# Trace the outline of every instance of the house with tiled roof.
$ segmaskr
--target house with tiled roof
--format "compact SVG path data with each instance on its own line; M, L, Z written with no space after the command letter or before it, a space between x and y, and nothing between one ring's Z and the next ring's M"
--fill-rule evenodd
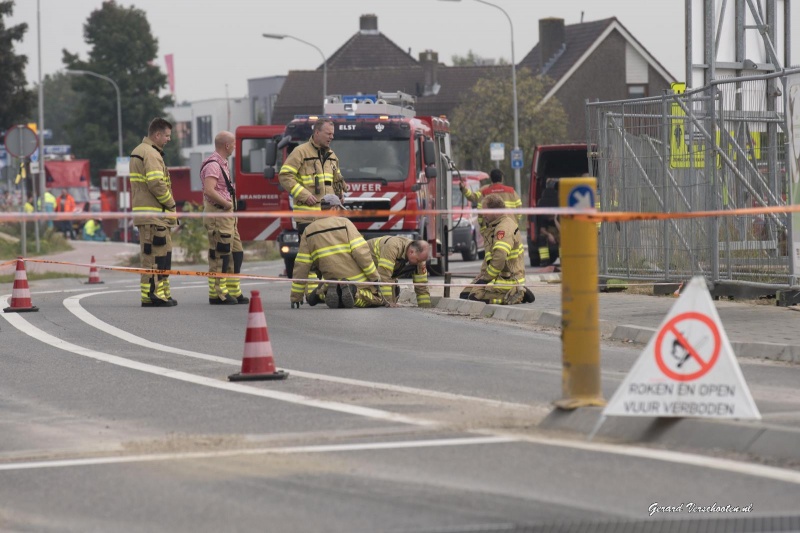
M563 19L547 18L539 21L540 41L518 64L517 68L529 68L534 74L548 76L555 82L541 103L558 98L568 115L568 138L576 141L585 139L585 101L622 99L661 94L675 79L633 36L616 18L569 25L565 25ZM429 50L421 52L416 59L380 32L375 15L361 15L360 30L327 60L327 86L329 94L347 94L403 91L417 97L417 112L421 115L451 115L480 78L498 78L510 76L509 66L483 66L449 67L439 62L437 53ZM319 113L323 109L320 97L323 80L323 65L312 71L290 71L275 104L272 123L287 123L297 114Z
M569 119L568 136L571 140L582 140L586 138L585 121L585 101L607 101L658 95L669 89L675 79L633 36L616 18L612 17L604 20L568 25L561 18L546 18L539 21L539 42L517 65L518 69L527 67L535 75L549 76L555 83L542 100L542 105L554 97L563 105Z

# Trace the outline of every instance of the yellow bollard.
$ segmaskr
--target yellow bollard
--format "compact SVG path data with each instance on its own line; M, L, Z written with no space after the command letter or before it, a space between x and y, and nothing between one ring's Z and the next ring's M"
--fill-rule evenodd
M605 406L601 391L598 279L598 259L597 230L594 223L565 218L561 222L562 304L562 399L555 402L556 406L563 409L573 409L586 406ZM562 178L559 183L560 207L581 207L594 210L596 194L596 179L589 177L579 178Z

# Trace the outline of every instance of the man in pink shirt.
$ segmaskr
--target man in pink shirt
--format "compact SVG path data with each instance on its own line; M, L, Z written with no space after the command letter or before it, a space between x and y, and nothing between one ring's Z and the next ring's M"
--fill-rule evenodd
M202 163L200 175L203 187L205 213L230 213L231 217L205 217L204 224L208 234L209 244L208 257L210 273L240 273L244 254L238 230L238 220L233 214L235 210L235 192L230 177L228 158L235 152L235 136L227 131L222 131L215 136L215 151ZM242 294L239 277L224 278L218 277L209 277L209 303L213 305L231 305L248 303L249 299Z

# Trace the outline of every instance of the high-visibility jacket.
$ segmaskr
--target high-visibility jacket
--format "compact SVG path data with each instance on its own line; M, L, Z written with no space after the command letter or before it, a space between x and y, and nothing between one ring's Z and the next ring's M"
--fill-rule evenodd
M53 194L48 191L45 191L44 195L39 197L38 202L40 210L42 206L42 199L44 199L45 211L49 205L52 209L55 212L57 203L56 198Z
M522 207L522 203L520 198L512 187L504 185L501 183L493 183L474 193L469 187L461 185L462 194L469 200L474 203L478 209L481 209L483 199L490 194L496 194L502 198L506 208L512 209ZM479 215L478 220L482 234L486 227L483 217ZM522 216L520 213L516 218L518 224L521 222Z
M293 278L306 279L313 266L317 267L325 279L334 280L346 280L354 282L364 281L379 282L380 278L366 242L351 220L341 217L318 218L308 226L301 237L293 271ZM292 282L291 293L291 302L301 302L307 285L303 282Z
M32 203L30 202L26 202L24 205L24 212L26 213L30 213L34 212L34 207Z
M101 227L100 223L92 219L88 219L83 228L84 233L88 236L93 237L95 234Z
M503 215L487 225L486 255L484 260L485 270L481 279L501 288L505 286L511 287L525 283L524 256L524 248L517 223L511 215Z
M175 212L176 206L172 193L170 176L163 158L163 152L155 146L149 138L145 137L140 144L133 150L130 159L131 204L134 215L134 224L138 226L150 224L172 227L177 224L175 218L164 218L153 215L158 213L169 212Z
M418 305L430 304L430 292L427 284L428 280L426 264L422 262L415 265L410 264L407 259L408 246L414 241L408 238L397 236L385 236L367 241L374 262L377 267L382 282L396 282L398 278L411 278L413 282ZM391 285L381 286L381 292L386 301L392 303L396 301L394 289Z
M321 198L327 194L335 194L343 200L345 189L345 183L340 171L338 158L330 148L324 148L315 144L312 139L292 150L282 165L279 175L279 181L281 185L293 198L293 209L299 216L305 213L321 211ZM297 216L294 220L299 223L312 223L317 218ZM315 205L310 206L305 203L308 197L313 194L317 200Z
M57 212L71 213L75 211L76 205L74 198L71 194L67 193L66 197L59 196L57 200L56 209Z

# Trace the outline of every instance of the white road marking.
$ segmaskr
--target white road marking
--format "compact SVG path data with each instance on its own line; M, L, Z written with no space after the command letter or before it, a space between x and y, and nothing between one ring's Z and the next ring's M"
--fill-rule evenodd
M443 439L385 442L356 443L352 444L299 446L294 447L244 449L202 452L172 453L107 457L102 457L45 461L23 462L0 464L0 471L99 465L155 461L218 458L253 455L274 454L330 453L377 450L390 450L416 448L472 445L506 443L515 442L515 438L497 437L478 437Z
M72 296L64 300L64 306L79 319L91 326L108 334L130 343L160 351L228 365L240 365L242 361L187 350L156 343L144 338L132 334L98 319L81 306L80 299L99 294L109 294L113 291L100 291ZM289 369L284 369L294 376L303 378L374 389L454 401L465 401L478 402L496 407L526 409L531 409L530 405L495 400L403 386L319 374Z
M793 470L682 452L644 448L628 445L610 444L504 433L488 429L484 430L476 429L470 433L484 434L488 440L466 439L443 439L436 441L410 441L340 445L330 445L298 447L175 454L158 454L139 456L90 458L71 460L0 464L0 470L120 463L127 462L164 460L197 457L218 457L264 453L329 453L337 451L356 451L372 449L393 449L404 447L424 447L425 443L416 446L412 443L442 442L441 446L456 445L457 440L476 444L510 443L515 442L537 444L682 464L764 478L800 485L800 472ZM437 426L441 423L352 405L317 400L298 395L248 387L142 363L67 343L35 327L15 313L2 313L3 318L22 332L57 348L121 366L188 382L225 390L377 419L423 426Z
M258 396L305 406L318 408L380 420L423 426L436 426L438 422L404 416L386 411L330 401L319 400L300 395L252 387L206 377L139 362L72 344L49 334L31 324L19 315L14 313L3 313L2 316L12 325L24 333L40 341L56 348L101 361L132 369L186 382L248 395Z

